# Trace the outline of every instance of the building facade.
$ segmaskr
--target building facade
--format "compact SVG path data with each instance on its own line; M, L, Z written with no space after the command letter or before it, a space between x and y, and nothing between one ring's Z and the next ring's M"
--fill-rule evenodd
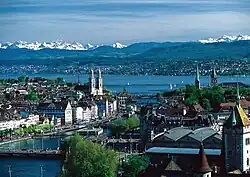
M94 96L99 95L97 96L102 96L103 94L103 81L100 69L98 71L98 76L96 81L94 74L94 72L91 68L91 70L89 78L89 93Z
M233 108L230 116L226 121L223 128L223 139L225 164L226 172L232 171L235 170L240 170L240 171L249 173L250 165L250 121L240 104L239 89L238 85L237 88L237 97L238 99L236 104Z

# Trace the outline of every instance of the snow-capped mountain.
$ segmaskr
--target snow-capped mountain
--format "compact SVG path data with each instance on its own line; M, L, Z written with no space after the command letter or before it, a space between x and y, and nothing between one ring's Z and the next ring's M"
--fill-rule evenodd
M111 47L115 48L119 48L119 49L127 47L127 46L122 44L118 42L115 43L111 45L113 46Z
M250 36L246 35L243 35L231 36L224 35L218 38L209 38L206 40L200 40L198 41L205 44L206 43L210 43L225 42L230 42L237 41L246 40L250 40Z
M58 40L60 41L50 42L34 42L30 43L25 41L17 41L13 43L8 42L2 43L0 43L0 49L28 49L33 50L50 49L71 50L91 50L95 49L99 47L99 45L94 46L94 45L87 43L89 44L84 45L80 43L76 42L70 43L64 41ZM111 47L116 48L123 48L128 46L116 42L116 43L111 45Z
M73 43L63 41L61 40L57 40L59 41L49 42L35 42L17 41L13 43L9 42L0 43L0 49L27 49L31 50L52 49L67 50L84 51L93 50L98 48L102 46L105 46L120 49L125 48L128 46L117 42L111 45L94 45L87 43L89 44L83 44L76 42L71 42ZM194 41L192 42L199 42L203 44L209 43L228 42L238 41L245 40L250 40L250 36L248 35L244 35L230 36L224 35L218 38L211 38ZM161 46L165 47L165 43L156 43L158 47ZM145 45L142 43L136 43L131 45L131 46L140 45L140 44ZM149 46L154 47L153 42L152 45L150 43ZM151 47L145 47L149 49Z

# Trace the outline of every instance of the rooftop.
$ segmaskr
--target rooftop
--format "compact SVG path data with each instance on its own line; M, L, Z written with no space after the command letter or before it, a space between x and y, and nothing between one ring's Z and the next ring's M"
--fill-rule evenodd
M168 138L174 141L177 141L186 136L187 136L194 139L198 141L203 141L210 137L216 137L216 138L221 140L222 138L222 137L219 133L219 132L210 127L204 127L193 130L191 128L185 127L178 127L171 129L164 133L161 133L155 136L154 139L156 140L161 137L163 136Z
M146 153L151 153L168 154L174 154L191 155L198 155L200 150L201 149L191 148L175 148L159 147L153 147L146 150ZM213 155L217 156L221 155L221 149L204 149L205 154L208 155Z

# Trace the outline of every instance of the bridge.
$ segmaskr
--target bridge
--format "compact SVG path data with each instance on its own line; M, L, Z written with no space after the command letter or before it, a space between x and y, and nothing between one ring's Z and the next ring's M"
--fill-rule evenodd
M55 159L60 158L58 159L63 158L63 154L62 151L58 150L39 150L27 149L23 150L19 149L12 150L14 149L0 149L0 158L4 158L5 157L9 158L13 157L18 158L51 158Z
M113 120L118 119L116 118L120 115L112 115L114 116L105 119L99 120L92 122L87 122L83 124L78 125L74 125L70 126L67 128L61 129L57 129L56 131L48 132L43 134L39 134L31 137L36 137L53 136L62 136L67 132L69 132L79 130L83 128L92 127L100 127Z

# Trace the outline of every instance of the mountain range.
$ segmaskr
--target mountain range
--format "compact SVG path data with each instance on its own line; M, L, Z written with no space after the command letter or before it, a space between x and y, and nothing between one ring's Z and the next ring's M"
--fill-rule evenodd
M10 42L0 43L0 49L25 49L36 50L49 49L68 50L80 50L78 51L87 50L93 50L100 47L104 46L108 47L108 45L94 45L87 43L89 44L84 45L80 43L76 42L70 43L60 40L59 41L51 42L31 42L31 43L24 41L17 41L13 43ZM210 38L196 41L204 44L209 43L225 42L229 42L245 40L250 40L250 36L246 35L230 36L224 35L218 38ZM112 43L111 47L119 49L125 48L130 46L128 46L117 42L113 44Z
M225 35L218 38L187 42L145 42L135 43L127 46L117 42L111 45L94 45L88 44L84 45L76 42L70 43L62 41L50 42L36 42L30 43L22 41L18 41L13 43L8 42L4 43L0 43L0 59L3 65L5 63L10 63L10 60L15 61L18 63L32 59L32 61L37 61L38 59L57 60L77 61L94 62L101 61L105 64L106 63L112 64L112 62L137 61L155 60L182 59L237 59L250 58L250 36L246 35L230 36Z

